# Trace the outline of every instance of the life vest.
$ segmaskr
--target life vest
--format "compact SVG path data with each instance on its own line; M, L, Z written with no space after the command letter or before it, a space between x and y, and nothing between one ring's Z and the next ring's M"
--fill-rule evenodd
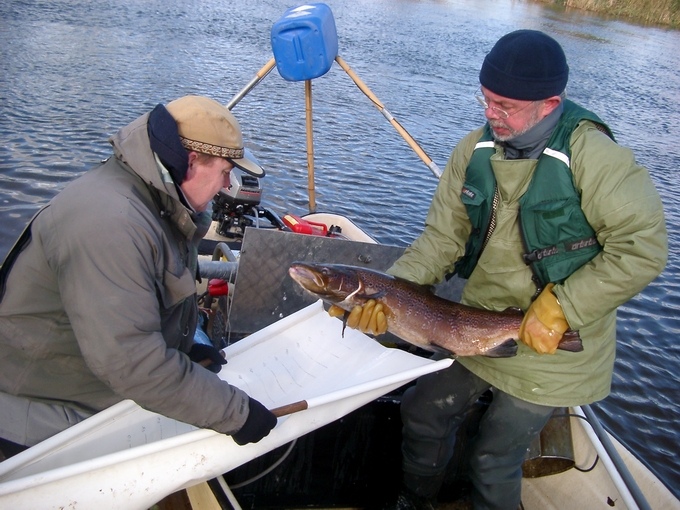
M519 200L519 214L521 234L525 247L524 260L532 269L537 286L541 288L550 282L561 283L577 269L595 257L602 249L580 206L581 198L575 185L570 167L570 141L572 133L582 120L592 121L609 136L614 139L610 129L593 113L565 99L563 112L544 150L539 158L527 191ZM496 151L491 129L488 122L466 169L466 179L461 193L472 227L472 232L467 242L465 255L455 264L455 271L461 278L468 278L474 269L485 245L495 225L493 200L497 193L496 182L490 160Z

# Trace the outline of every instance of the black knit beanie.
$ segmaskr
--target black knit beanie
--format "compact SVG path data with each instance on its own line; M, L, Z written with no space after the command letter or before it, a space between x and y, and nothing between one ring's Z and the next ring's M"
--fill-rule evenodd
M569 70L564 52L559 43L543 32L532 30L517 30L500 38L485 58L479 76L480 84L495 94L512 99L536 101L561 94L566 88Z

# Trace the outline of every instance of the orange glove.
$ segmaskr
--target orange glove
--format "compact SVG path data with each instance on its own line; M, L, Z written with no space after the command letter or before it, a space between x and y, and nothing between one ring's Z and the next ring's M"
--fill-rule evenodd
M347 325L354 329L358 329L364 333L371 333L374 335L379 335L387 332L387 322L383 304L370 299L363 305L358 305L353 308L347 319ZM328 311L329 315L336 317L341 316L345 314L345 310L333 304Z
M519 337L522 342L540 354L554 354L564 333L569 327L560 304L556 296L552 293L553 283L549 283L529 308L526 313L520 328Z

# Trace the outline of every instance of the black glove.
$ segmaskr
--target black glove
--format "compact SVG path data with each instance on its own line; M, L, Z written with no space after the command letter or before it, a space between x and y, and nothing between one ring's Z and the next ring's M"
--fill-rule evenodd
M256 443L269 434L270 431L276 426L277 422L276 416L257 400L249 398L249 414L242 428L232 436L235 442L240 445L244 445L248 443Z
M188 355L193 362L199 363L204 362L202 365L212 372L219 373L223 364L224 365L228 363L222 354L221 351L210 345L198 343L194 343ZM206 360L213 362L206 365L207 361Z

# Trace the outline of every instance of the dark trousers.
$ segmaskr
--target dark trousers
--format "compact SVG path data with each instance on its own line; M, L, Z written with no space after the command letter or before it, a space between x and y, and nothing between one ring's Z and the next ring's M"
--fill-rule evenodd
M401 412L403 424L403 469L406 475L411 474L442 479L441 475L453 454L456 430L464 419L466 410L477 401L478 397L490 388L490 384L471 373L455 361L449 369L420 377L416 385L408 389L402 397ZM550 418L554 408L528 403L493 388L493 400L481 420L478 432L474 440L470 462L470 476L473 486L472 497L475 509L516 510L520 504L522 471L521 467L528 448Z
M26 450L28 446L18 444L0 437L0 462Z

